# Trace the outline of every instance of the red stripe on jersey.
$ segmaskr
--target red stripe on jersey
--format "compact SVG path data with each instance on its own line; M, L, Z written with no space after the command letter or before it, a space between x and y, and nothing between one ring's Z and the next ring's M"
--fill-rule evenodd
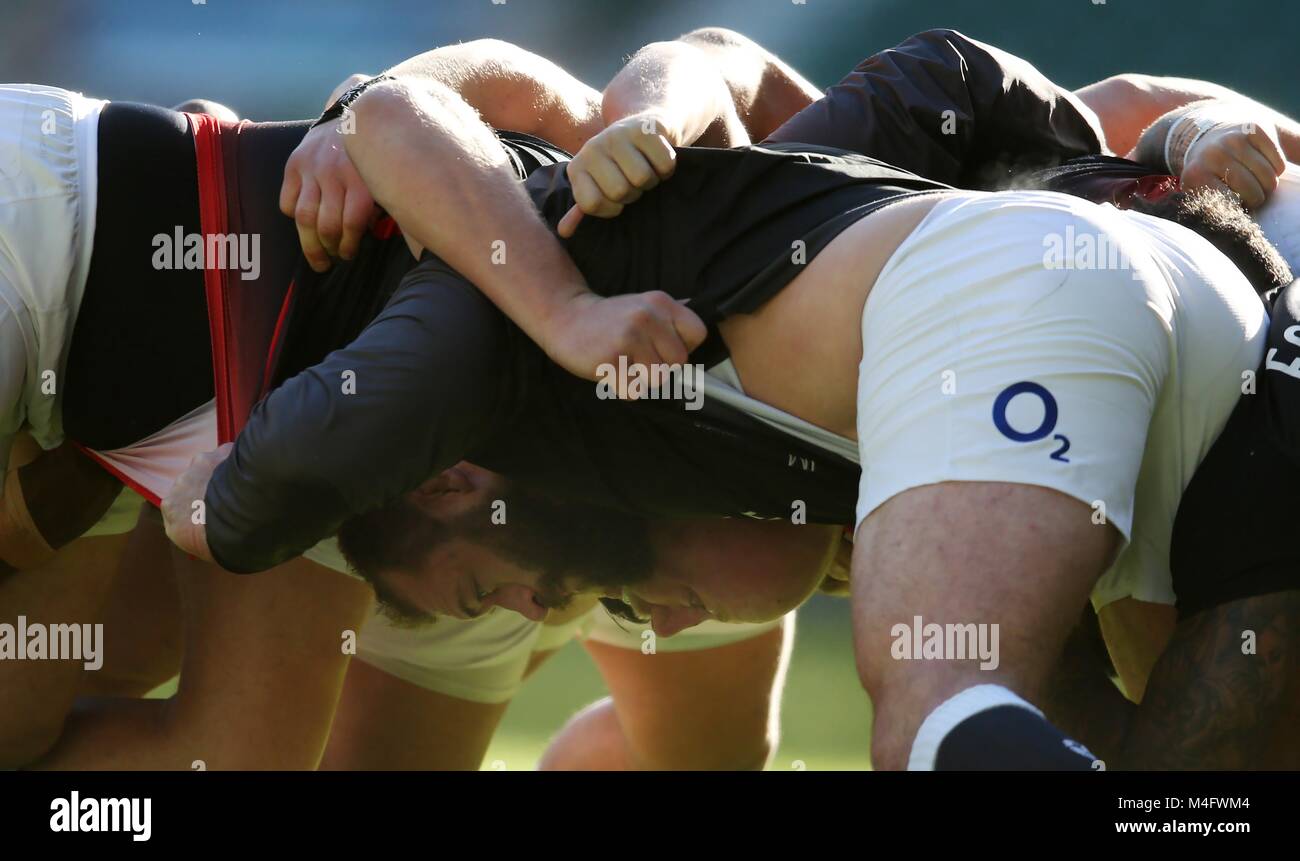
M269 393L276 360L280 349L285 327L293 300L296 282L290 282L277 319L271 341L270 347L267 352L266 361L263 371L263 382L260 396L264 396Z
M209 236L229 234L227 190L221 138L224 126L231 125L209 115L186 113L193 131L196 151L200 213L200 231L207 249ZM205 257L204 275L212 348L219 442L232 441L236 433L232 407L233 398L230 359L227 349L231 332L226 293L226 282L230 267L216 269Z
M127 486L139 494L156 507L161 507L161 498L143 485L134 480L95 450L86 447L74 441L72 442L76 447Z

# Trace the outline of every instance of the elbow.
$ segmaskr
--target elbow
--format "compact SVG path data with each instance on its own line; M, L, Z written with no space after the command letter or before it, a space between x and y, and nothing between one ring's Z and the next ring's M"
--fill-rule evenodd
M1156 79L1152 76L1140 73L1130 73L1117 74L1105 79L1102 83L1112 87L1118 92L1140 93L1150 91Z
M693 30L680 36L677 41L692 44L701 44L716 48L727 48L752 47L755 43L738 32L727 28L712 26L708 26Z
M485 129L479 116L453 89L432 80L407 81L399 79L380 83L366 90L351 105L351 125L341 128L344 147L376 201L401 221L401 217L393 209L393 197L404 193L410 181L402 169L408 169L412 159L424 158L429 148L460 145L472 146L482 142L475 134L476 129Z
M523 49L516 45L504 40L493 38L481 38L464 42L457 46L456 50L479 62L501 61L511 55L521 53Z
M1108 104L1125 105L1131 109L1138 105L1152 93L1155 81L1152 76L1136 73L1121 73L1102 80L1087 88L1101 96Z
M414 83L401 78L378 83L364 91L351 105L349 109L356 121L356 135L348 134L347 139L359 136L365 136L369 130L391 128L393 124L413 116L422 96L447 97L455 94L438 83L431 81L422 81L417 89Z

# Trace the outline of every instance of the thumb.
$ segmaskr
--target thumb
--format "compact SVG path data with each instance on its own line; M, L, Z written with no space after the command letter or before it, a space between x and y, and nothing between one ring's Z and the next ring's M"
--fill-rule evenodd
M575 204L563 217L557 225L557 232L559 236L566 239L572 237L584 214L582 210Z
M688 351L692 351L706 339L708 332L707 327L699 316L693 310L678 302L674 307L672 313L672 321L675 329Z

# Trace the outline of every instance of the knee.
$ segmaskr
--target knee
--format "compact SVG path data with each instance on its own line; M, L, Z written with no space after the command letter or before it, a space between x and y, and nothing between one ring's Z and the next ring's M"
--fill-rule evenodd
M886 690L870 694L872 706L872 726L870 750L872 769L880 771L906 770L915 731L914 727L909 733L904 716L907 710L899 697L890 695Z
M855 650L855 661L859 680L872 705L871 761L874 770L898 770L906 767L907 755L898 725L901 714L901 695L891 693L889 689L890 670L888 658L869 649L859 648Z
M52 750L62 731L62 721L38 714L30 716L18 716L12 721L0 717L0 770L13 770L28 766L40 759Z
M892 672L898 668L889 666L892 662L887 654L881 654L878 649L865 648L861 642L855 650L855 664L860 684L871 700L874 708L877 702L882 700Z

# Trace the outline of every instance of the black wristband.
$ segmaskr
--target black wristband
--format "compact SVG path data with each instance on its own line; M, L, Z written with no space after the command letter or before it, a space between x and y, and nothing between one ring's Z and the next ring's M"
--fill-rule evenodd
M317 121L313 123L312 128L340 117L346 108L352 104L366 89L378 83L389 80L393 80L392 75L382 74L358 83L343 93L333 104L328 107Z

